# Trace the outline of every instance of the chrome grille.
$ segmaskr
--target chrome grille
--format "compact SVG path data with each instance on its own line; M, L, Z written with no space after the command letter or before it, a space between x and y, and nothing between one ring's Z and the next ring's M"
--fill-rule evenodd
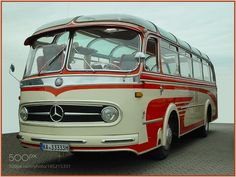
M63 119L59 122L103 122L103 120L101 117L101 112L104 107L106 107L105 105L97 106L91 106L71 105L60 105L59 103L58 107L59 106L63 109L64 113ZM29 105L25 106L28 111L28 117L27 121L36 121L53 122L53 121L50 116L50 112L51 108L55 105Z

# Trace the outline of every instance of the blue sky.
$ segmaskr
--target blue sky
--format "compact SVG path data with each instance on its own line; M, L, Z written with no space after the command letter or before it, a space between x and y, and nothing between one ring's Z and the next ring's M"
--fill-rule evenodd
M32 34L38 27L46 23L63 18L81 15L101 14L114 13L129 14L144 18L153 22L164 29L171 32L181 39L186 41L193 46L199 49L210 57L215 67L217 79L218 93L219 118L217 122L233 123L234 119L234 102L233 98L234 90L233 91L234 73L234 11L232 2L175 2L137 2L133 3L129 2L103 2L97 3L93 2L59 3L50 2L45 3L11 2L3 2L2 16L3 42L3 109L3 132L14 132L19 131L17 114L18 108L19 84L13 78L9 76L8 71L10 64L14 63L16 67L15 73L18 78L22 77L28 53L29 48L23 45L25 38Z

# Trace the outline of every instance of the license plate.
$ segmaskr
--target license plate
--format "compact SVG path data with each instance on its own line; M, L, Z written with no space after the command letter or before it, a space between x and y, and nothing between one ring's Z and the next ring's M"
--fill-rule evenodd
M43 151L52 151L65 152L69 152L69 145L67 144L58 144L44 143L40 143L40 149Z

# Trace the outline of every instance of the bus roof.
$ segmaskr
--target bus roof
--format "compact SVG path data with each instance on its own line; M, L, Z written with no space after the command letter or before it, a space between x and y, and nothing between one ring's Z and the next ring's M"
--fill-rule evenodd
M102 22L106 21L113 22L125 22L134 24L145 28L146 30L159 33L161 37L173 43L174 43L187 50L190 51L196 55L201 57L208 61L210 60L208 56L197 49L186 42L178 38L174 35L171 33L164 30L153 23L147 20L137 17L131 15L117 14L105 14L103 15L99 15L83 16L79 16L71 18L68 18L56 21L43 25L37 29L35 33L45 29L58 26L65 25L73 21L74 23L93 22Z

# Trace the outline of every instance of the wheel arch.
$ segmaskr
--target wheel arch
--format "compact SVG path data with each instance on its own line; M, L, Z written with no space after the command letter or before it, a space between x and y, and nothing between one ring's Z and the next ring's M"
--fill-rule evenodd
M166 143L166 132L169 120L170 117L172 113L176 113L176 114L178 121L178 138L180 135L180 123L179 114L177 110L177 108L175 104L172 103L167 107L166 112L164 117L163 126L163 130L162 141L162 145L165 145Z

